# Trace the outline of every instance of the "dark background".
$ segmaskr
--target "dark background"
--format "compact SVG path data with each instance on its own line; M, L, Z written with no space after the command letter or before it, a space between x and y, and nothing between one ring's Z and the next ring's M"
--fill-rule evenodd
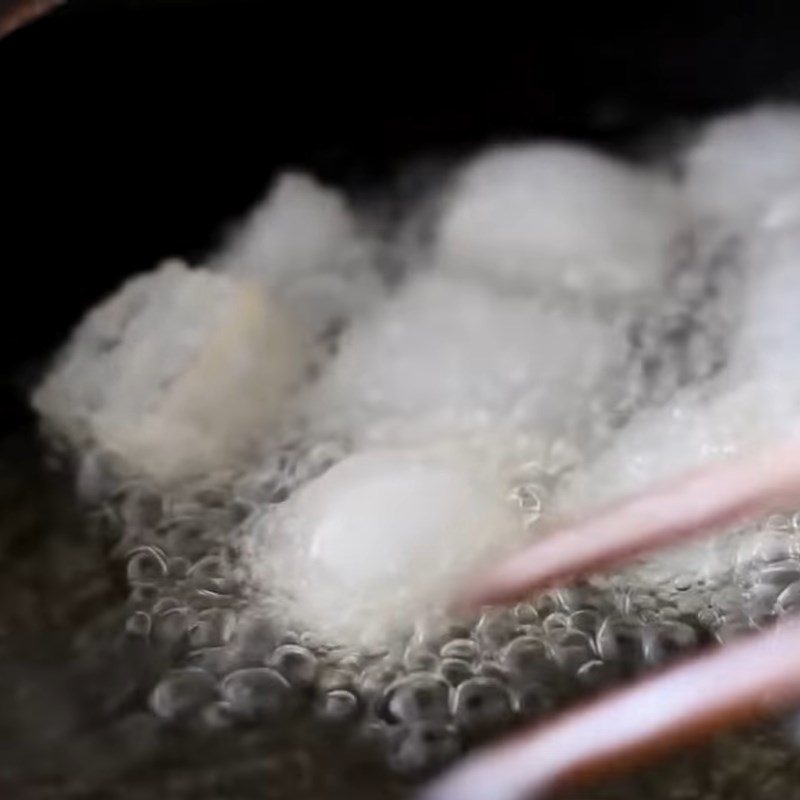
M0 42L0 266L3 276L0 311L0 410L4 423L15 425L22 408L19 388L27 367L59 344L84 309L131 272L146 269L164 255L199 256L216 242L224 223L240 214L263 192L275 168L299 164L336 183L361 184L390 179L404 161L424 153L467 148L491 139L538 135L571 137L615 147L666 125L768 97L793 96L800 85L800 3L653 3L630 13L608 2L589 15L579 4L532 4L514 14L483 4L434 19L433 10L393 4L372 5L359 15L303 3L288 7L266 2L159 0L74 1Z

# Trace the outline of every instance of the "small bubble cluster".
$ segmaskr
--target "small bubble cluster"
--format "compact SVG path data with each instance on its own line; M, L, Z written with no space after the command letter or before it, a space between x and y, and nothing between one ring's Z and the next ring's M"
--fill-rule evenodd
M122 564L129 594L123 635L146 643L161 669L149 692L148 708L163 725L214 731L282 726L292 720L305 720L372 753L397 774L421 777L438 770L476 744L526 722L548 717L584 696L601 691L717 642L725 642L800 610L800 554L795 535L799 517L773 516L760 525L729 535L718 548L725 552L724 569L680 573L654 572L648 582L627 572L545 592L509 608L488 608L471 620L454 620L435 613L420 620L406 636L373 651L342 648L289 626L281 604L262 597L254 605L238 570L235 543L255 510L287 500L297 487L341 457L344 447L331 445L299 454L289 448L258 476L227 477L166 496L141 483L127 484L94 513ZM535 470L515 485L508 498L533 526L542 514L551 479Z

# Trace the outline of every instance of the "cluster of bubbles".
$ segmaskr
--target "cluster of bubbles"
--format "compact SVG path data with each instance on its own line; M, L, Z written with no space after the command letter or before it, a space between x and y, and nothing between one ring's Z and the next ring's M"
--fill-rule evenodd
M746 542L737 555L739 585L741 589L741 597L738 608L730 590L727 596L728 624L761 628L800 611L800 542L797 535L800 528L800 514L792 515L773 515L766 521L760 534L752 540Z
M301 483L336 459L341 445L330 443L302 453L287 451L259 475L225 476L169 496L143 483L125 484L92 513L114 533L114 553L123 557L128 591L125 636L145 644L161 670L149 690L148 707L164 727L212 730L282 727L300 720L329 731L376 756L401 776L420 776L442 767L474 744L521 723L549 715L583 697L690 654L715 641L724 642L800 609L800 555L796 533L800 517L773 516L756 529L735 531L715 546L725 549L726 569L642 582L623 573L544 593L508 609L486 609L473 620L458 620L435 613L385 649L358 650L324 642L311 633L290 629L278 603L262 598L254 605L236 565L236 541L258 508L284 502ZM512 497L532 526L546 507L547 490L530 482L515 487Z

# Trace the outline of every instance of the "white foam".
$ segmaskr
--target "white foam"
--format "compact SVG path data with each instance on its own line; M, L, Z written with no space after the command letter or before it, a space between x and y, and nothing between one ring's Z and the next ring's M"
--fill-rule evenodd
M734 455L743 455L800 434L800 374L797 370L798 327L795 306L800 293L800 196L782 196L762 208L761 225L750 229L744 244L744 272L738 284L737 308L730 314L734 323L728 339L727 364L714 379L686 387L662 407L642 410L599 457L575 473L561 489L556 503L566 514L584 514L618 499L645 490L689 470ZM651 559L645 582L657 575L668 576L703 567L702 546ZM719 569L730 568L730 560L718 563Z
M694 212L701 217L738 227L759 216L765 207L785 192L795 190L800 184L800 109L786 106L762 106L710 121L686 156L686 192Z
M586 307L559 306L498 291L478 283L434 274L422 274L410 280L390 302L354 326L343 338L338 355L323 378L308 411L314 425L342 430L356 441L406 445L416 442L429 446L431 440L454 437L495 439L523 435L549 441L574 431L598 399L600 384L624 357L624 325L592 315Z
M800 293L800 110L765 106L710 122L688 156L687 190L698 213L712 215L714 226L719 224L739 236L739 270L734 290L722 293L717 301L728 305L724 315L728 329L726 363L721 373L711 381L686 387L663 407L643 410L619 435L611 448L583 473L575 476L572 487L565 491L565 505L586 508L639 490L705 462L764 445L800 431L800 380L796 368L800 329L796 321L796 303Z
M340 193L322 186L310 176L300 173L286 173L279 176L264 200L254 208L220 253L212 261L213 265L233 275L258 281L313 333L323 332L331 323L345 321L371 305L382 293L382 283L372 264L373 246Z
M746 252L746 269L741 283L740 320L731 342L731 349L738 369L778 376L783 375L786 380L792 379L800 346L800 327L797 322L797 308L800 295L800 180L797 193L781 197L767 208L760 225L750 236Z
M495 148L469 162L458 176L441 220L438 240L437 261L448 270L531 290L558 286L595 294L626 295L656 286L672 262L674 245L684 222L675 188L662 178L586 148L553 144Z

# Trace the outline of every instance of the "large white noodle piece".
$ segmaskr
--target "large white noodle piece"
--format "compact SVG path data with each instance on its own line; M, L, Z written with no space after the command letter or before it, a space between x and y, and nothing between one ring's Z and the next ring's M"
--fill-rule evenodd
M496 480L467 459L446 459L421 452L378 450L351 455L297 492L285 505L266 514L256 525L248 544L248 567L253 585L283 592L290 598L285 612L298 623L335 642L367 646L383 645L425 613L445 602L457 584L487 556L501 553L520 541L521 526Z
M131 468L167 482L235 464L277 423L289 395L301 380L305 357L302 338L282 311L257 286L171 261L154 272L132 278L85 317L51 371L33 394L33 404L51 427L78 447L96 447L116 453Z

